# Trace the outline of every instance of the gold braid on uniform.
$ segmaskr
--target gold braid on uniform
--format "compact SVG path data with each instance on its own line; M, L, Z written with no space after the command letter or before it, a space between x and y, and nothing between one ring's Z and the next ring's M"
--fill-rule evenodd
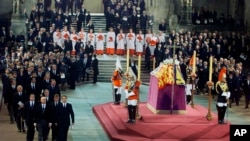
M219 85L220 87L223 92L227 92L228 90L228 86L226 82L218 81L216 84L216 92L219 93L219 90L218 92L217 88Z

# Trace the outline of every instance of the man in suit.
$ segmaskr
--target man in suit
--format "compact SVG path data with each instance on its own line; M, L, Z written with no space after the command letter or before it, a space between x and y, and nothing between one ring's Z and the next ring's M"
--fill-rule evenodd
M145 62L146 62L144 67L148 70L149 73L151 69L150 61L151 57L151 54L149 46L146 46L145 51Z
M246 80L243 82L243 89L245 96L245 107L246 109L250 107L247 106L249 105L250 97L250 73L249 73Z
M86 77L87 79L88 82L89 80L89 72L86 72L87 69L88 71L89 67L90 69L91 63L92 58L89 58L87 54L85 52L83 60L83 71L82 78L83 76L82 80L84 83Z
M20 85L18 85L17 88L17 92L14 94L13 99L13 107L14 115L18 130L20 133L21 131L25 132L24 123L22 119L23 117L24 103L28 100L27 96L23 91L23 87Z
M38 67L37 70L37 74L36 81L41 87L42 84L43 79L44 80L45 73L42 67ZM39 98L39 100L40 100L40 99Z
M16 41L16 38L14 34L13 35L13 31L10 31L10 33L8 37L7 36L7 41L10 41L14 46L14 42Z
M57 119L58 131L58 135L61 135L59 136L58 136L57 140L60 141L67 141L67 137L68 131L70 125L73 126L75 121L74 116L74 112L71 104L69 103L67 103L67 96L63 95L62 98L62 103L59 105L58 110ZM70 120L70 116L71 118L71 123Z
M2 85L2 94L4 97L8 95L8 88L10 85L10 79L9 78L10 72L9 68L6 68L4 73L3 73L1 77Z
M140 27L143 33L144 35L146 31L147 22L147 18L146 11L143 11L142 15L140 17Z
M29 97L29 101L25 102L24 107L24 119L27 126L27 130L26 141L33 141L34 139L35 130L34 125L34 121L35 107L37 104L37 102L35 100L35 94L33 93L31 93Z
M75 0L75 12L76 14L76 10L79 9L83 10L80 8L82 8L82 7L84 0ZM84 10L86 11L86 9L84 9L84 6L83 9Z
M72 10L71 11L71 16L73 13L73 6L74 0L69 0L67 1L68 5L68 11Z
M134 32L136 33L136 26L138 22L138 19L136 11L134 11L132 16L130 18L130 25Z
M10 87L9 85L7 91L8 93L4 95L4 102L7 107L9 116L10 118L10 123L12 124L14 123L14 119L13 106L13 99L14 95L17 91L16 80L12 79L10 83L11 83Z
M70 78L69 83L70 87L68 88L72 89L75 89L75 83L77 76L77 65L76 58L74 57L72 57L71 60L69 67Z
M55 94L59 94L60 97L61 94L60 89L58 85L57 84L56 80L55 79L51 79L51 85L48 87L49 93L50 96L49 96L51 100L53 99Z
M5 27L2 27L2 29L0 33L0 37L2 37L6 38L7 36L7 31Z
M94 55L94 58L92 62L93 76L93 83L96 83L97 81L97 76L99 75L98 62L98 58L97 60L96 55Z
M42 80L41 85L41 87L43 91L49 87L50 85L50 74L48 71L45 75L44 80Z
M92 44L91 46L91 41L88 41L88 42L85 48L85 53L89 56L87 57L92 58L94 52L94 48Z
M58 108L60 104L61 104L60 99L58 94L55 94L54 97L54 101L50 103L51 112L52 114L51 119L52 127L51 125L52 133L52 141L56 141L58 134L58 128L57 121L56 121L58 117L57 118Z
M41 89L39 85L39 84L36 83L36 77L32 77L31 79L31 83L29 83L26 87L26 92L28 96L32 93L35 94L36 100L37 101L39 101L40 95L42 90Z
M80 11L78 8L76 16L77 24L77 32L79 32L81 30L83 22L85 21L85 15L81 12ZM85 12L85 14L86 14L86 13Z
M65 54L68 50L69 51L71 52L73 49L73 45L71 40L69 39L71 38L66 38L66 40L64 41L65 49L64 47L64 52Z
M78 5L82 7L78 9L82 9L80 11L81 14L82 12L83 18L82 16L83 27L85 27L85 23L86 15L87 11L83 3L84 3L84 0L79 0L82 2L79 4L83 4L82 5Z
M162 31L164 34L166 31L166 26L167 28L165 21L166 20L162 20L160 24L159 25L159 31Z
M242 84L242 77L239 72L239 70L237 70L236 69L235 74L233 78L233 90L234 90L232 94L232 104L235 100L236 103L236 106L240 105L239 104L241 92Z
M158 67L159 66L161 61L162 61L162 57L163 53L162 52L161 45L160 43L156 49L155 47L154 54L156 62L154 63L156 63L155 66L156 67Z
M42 96L44 96L46 99L46 103L48 104L52 102L53 102L53 98L50 94L50 91L47 89L45 89Z
M51 111L49 105L46 104L46 97L41 97L41 104L38 104L35 109L34 124L35 128L37 128L38 134L38 141L46 141L48 136L48 130L51 126L52 125L51 120Z
M51 76L51 79L55 79L58 86L59 83L60 85L60 71L58 69L56 64L54 64L53 63L52 68L50 72Z

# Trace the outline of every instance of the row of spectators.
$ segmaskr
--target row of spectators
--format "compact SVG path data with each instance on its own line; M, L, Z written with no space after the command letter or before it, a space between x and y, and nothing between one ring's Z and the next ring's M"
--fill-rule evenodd
M54 24L56 28L62 29L64 25L68 26L68 28L71 26L73 21L76 21L77 25L77 31L80 31L81 27L85 27L90 28L94 30L94 26L92 22L90 12L86 9L84 4L83 1L76 1L75 4L76 4L75 9L74 7L75 11L73 14L73 2L75 1L59 1L59 4L56 0L55 5L55 9L51 9L51 3L45 3L48 1L42 2L44 1L40 0L39 1L36 6L32 7L31 13L27 13L26 10L24 12L27 26L32 29L40 28L44 28L48 31L50 27Z
M126 33L128 32L129 28L132 28L135 33L137 33L137 28L141 29L144 34L146 33L146 29L148 28L152 28L152 27L154 23L154 19L153 15L149 13L147 14L145 10L145 1L141 0L140 3L136 0L129 0L131 1L125 0L120 0L114 1L116 0L110 1L112 0L106 0L104 3L104 7L105 11L104 11L106 19L106 30L111 27L115 28L119 27L120 28L121 27L124 31Z
M219 25L226 26L224 25L231 26L237 26L244 25L240 19L235 19L231 16L233 15L227 15L227 18L226 16L223 12L219 17L216 9L208 10L208 8L206 7L202 7L199 9L193 8L191 13L192 23L196 25Z

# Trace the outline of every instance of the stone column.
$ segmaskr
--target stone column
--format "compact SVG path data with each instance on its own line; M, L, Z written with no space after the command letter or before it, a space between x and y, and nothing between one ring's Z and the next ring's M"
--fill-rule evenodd
M13 10L13 0L0 0L0 26L10 26L11 22L11 18Z
M249 21L250 17L250 13L249 15L250 11L250 1L246 0L245 1L245 15L244 13L245 17L244 16L245 20L245 23L247 23L246 28L248 32L250 28L250 19Z

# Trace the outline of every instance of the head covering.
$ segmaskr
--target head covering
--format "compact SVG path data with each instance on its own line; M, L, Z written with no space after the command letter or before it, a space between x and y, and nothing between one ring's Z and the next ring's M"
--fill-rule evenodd
M226 78L226 67L222 67L219 74L218 79L218 81L220 81L224 78Z
M127 76L127 85L129 90L132 90L136 81L136 76L130 66L129 69L126 76Z
M116 69L118 70L122 70L122 66L119 58L117 57L116 62L115 66L116 64Z

